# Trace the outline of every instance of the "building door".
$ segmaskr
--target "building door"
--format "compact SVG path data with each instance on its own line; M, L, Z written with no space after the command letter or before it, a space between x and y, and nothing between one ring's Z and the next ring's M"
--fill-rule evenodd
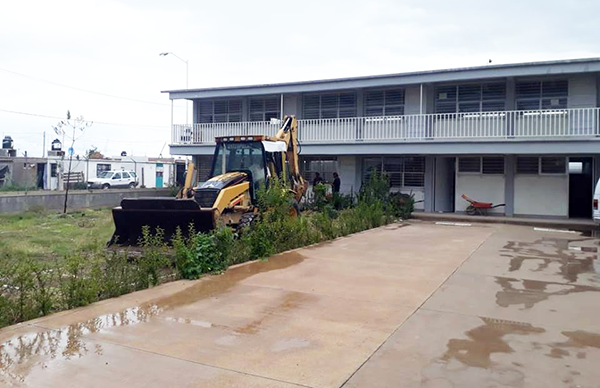
M593 158L589 157L583 158L569 158L568 168L569 178L569 218L591 218L592 214L593 187Z
M454 212L455 190L455 157L435 157L434 202L434 212Z
M45 186L46 176L46 164L44 163L38 163L37 166L37 188L40 189L44 189L46 185Z
M162 188L163 186L163 174L164 168L162 163L157 163L156 166L156 188Z

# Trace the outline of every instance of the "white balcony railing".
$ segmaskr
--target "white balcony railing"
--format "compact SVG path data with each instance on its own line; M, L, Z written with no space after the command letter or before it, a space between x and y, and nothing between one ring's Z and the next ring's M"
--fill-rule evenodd
M600 135L600 108L581 108L575 109L517 111L412 115L397 116L299 120L299 140L304 143L402 142L474 140L545 139L595 137ZM239 122L237 123L225 123L182 125L174 125L172 132L172 144L177 145L213 143L216 136L249 135L274 135L279 127L269 122Z

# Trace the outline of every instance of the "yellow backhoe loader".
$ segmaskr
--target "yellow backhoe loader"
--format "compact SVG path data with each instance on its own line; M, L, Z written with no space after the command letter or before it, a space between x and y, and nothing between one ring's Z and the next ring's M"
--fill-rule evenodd
M286 116L276 136L254 135L217 137L210 180L195 188L196 170L193 164L189 165L184 188L180 192L177 198L137 198L123 199L120 207L113 209L115 232L108 245L137 245L142 234L142 228L147 225L153 233L158 228L162 228L166 240L170 240L178 227L186 235L192 223L196 232L207 232L221 225L240 229L250 223L258 214L256 194L261 185L268 185L271 178L281 177L292 194L295 201L292 213L298 213L298 203L307 190L307 183L300 174L298 157L299 151L297 118L290 116Z

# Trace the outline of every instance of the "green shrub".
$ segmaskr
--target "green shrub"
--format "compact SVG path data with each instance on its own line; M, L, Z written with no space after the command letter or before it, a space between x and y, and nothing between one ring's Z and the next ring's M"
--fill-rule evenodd
M196 279L206 273L224 270L229 264L235 240L234 232L228 228L217 229L210 234L200 233L196 233L192 226L190 225L189 238L185 238L180 229L177 230L173 240L176 267L180 277L187 279Z
M164 237L164 231L160 228L156 228L156 231L153 235L147 225L142 228L142 235L139 242L141 248L141 255L133 260L138 268L137 272L138 276L138 284L141 289L157 285L161 279L159 273L162 268L167 267L170 263L168 256L168 246L165 242Z
M60 275L59 279L62 303L69 309L90 304L98 300L101 288L100 280L101 278L101 269L98 260L86 257L80 253L76 253L66 257L63 263L56 269Z
M118 252L108 252L103 255L103 260L100 296L101 299L109 298L123 295L141 288L139 281L140 276L138 273L139 268L133 263L129 261L126 253Z
M413 211L415 202L413 193L409 194L398 193L394 193L391 198L391 201L396 211L395 214L399 217L404 220L410 219Z

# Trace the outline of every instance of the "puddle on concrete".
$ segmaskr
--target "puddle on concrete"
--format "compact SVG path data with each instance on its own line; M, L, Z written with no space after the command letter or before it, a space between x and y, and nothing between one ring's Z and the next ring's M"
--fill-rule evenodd
M494 353L511 353L514 351L503 338L507 335L524 335L544 333L545 330L527 323L516 322L487 318L481 318L484 324L468 331L464 334L470 339L452 339L448 341L446 353L440 359L447 361L455 359L471 367L490 368L492 365L491 355Z
M44 330L16 336L0 344L0 376L7 377L16 382L23 382L31 369L36 367L47 368L46 362L56 359L66 359L81 358L91 353L102 354L102 345L95 345L92 349L85 339L88 335L119 327L140 324L169 310L228 292L238 283L254 275L282 269L301 263L305 259L299 252L288 252L269 259L231 268L221 275L208 277L200 281L195 285L170 296L157 299L139 306L126 309L118 313L102 315L76 324L53 330ZM214 326L209 322L169 317L164 320L207 328ZM292 308L299 303L298 296L290 294L274 310L281 311ZM256 322L238 330L251 333L256 331L261 322ZM31 330L36 330L35 325Z
M555 360L563 359L567 362L561 372L562 380L575 383L579 379L587 379L577 367L581 361L587 358L587 352L593 349L596 353L589 357L597 357L600 346L600 334L583 331L564 331L560 333L567 339L563 342L551 343L542 343L535 341L547 334L546 329L526 323L479 317L484 323L465 332L466 338L457 338L448 340L445 353L435 359L421 371L423 387L436 387L440 386L457 387L490 387L505 386L525 388L525 374L528 367L527 360L544 355ZM515 348L511 347L511 341L515 344ZM574 387L591 385L571 385ZM504 354L510 357L498 357Z
M598 256L598 246L579 246L593 239L570 239L545 237L532 242L510 241L503 247L502 256L510 258L509 272L520 271L526 262L537 266L530 271L536 272L553 271L555 275L561 276L566 282L576 283L581 275L587 274L592 276L592 281L600 282L600 260Z
M592 333L581 330L576 331L563 331L561 334L568 338L564 342L548 344L551 348L549 353L545 355L552 358L562 358L572 356L574 356L578 359L587 359L587 352L581 349L592 348L600 349L600 334Z
M500 277L496 277L495 282L503 288L496 293L496 302L498 306L506 307L522 305L526 309L532 308L536 304L552 297L561 296L584 292L600 292L600 288L596 288L587 286L581 286L569 284L517 279ZM557 291L549 291L550 288Z
M522 387L524 382L524 374L521 370L523 365L514 361L509 365L500 365L492 360L493 354L509 354L515 352L505 337L509 335L525 336L545 333L545 329L526 323L487 318L481 317L483 324L465 332L466 339L450 339L447 343L447 348L446 352L421 371L422 376L422 386L426 387L443 386L455 387L478 386L484 386L482 382L486 382L493 386L498 385L516 387Z

